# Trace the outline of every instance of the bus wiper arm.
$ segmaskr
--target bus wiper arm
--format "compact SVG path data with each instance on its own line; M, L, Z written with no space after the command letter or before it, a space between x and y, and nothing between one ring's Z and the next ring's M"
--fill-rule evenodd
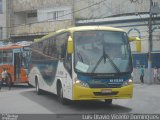
M95 66L92 71L92 73L94 73L96 69L99 65L103 58L103 55L102 55Z
M105 54L104 44L103 47L103 54L100 58L95 66L92 71L92 73L95 72L96 69L104 57L104 63L106 63L106 54L105 56L106 52Z
M80 62L83 62L83 58L81 54L78 52L77 53L78 58L82 61Z
M103 47L103 54L100 58L95 66L92 71L92 73L94 73L96 69L99 65L102 60L103 59L104 59L104 63L106 63L106 57L108 59L111 64L118 73L120 73L120 70L119 69L110 57L105 51L104 46Z
M103 47L103 52L104 64L106 63L106 53L104 48L104 44Z
M110 57L108 54L105 54L105 55L108 59L109 61L117 72L120 73L120 70Z
M104 44L103 45L103 51L104 63L106 63L106 59L107 57L109 61L112 65L116 71L120 73L120 71L118 67L117 66L110 57L105 51Z

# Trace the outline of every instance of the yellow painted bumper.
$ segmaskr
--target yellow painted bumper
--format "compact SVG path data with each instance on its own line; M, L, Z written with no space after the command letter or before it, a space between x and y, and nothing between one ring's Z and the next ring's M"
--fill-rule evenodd
M132 98L133 92L133 84L119 88L105 88L110 90L113 92L110 94L102 94L102 89L106 89L104 88L88 88L76 85L73 86L73 100L97 100L112 99L127 99ZM97 94L94 93L99 93Z

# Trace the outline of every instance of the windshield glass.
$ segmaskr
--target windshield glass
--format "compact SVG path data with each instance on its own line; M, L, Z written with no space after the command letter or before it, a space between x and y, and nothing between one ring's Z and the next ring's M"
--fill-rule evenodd
M105 31L81 31L79 32L75 32L74 36L75 44L75 68L77 72L86 73L111 73L130 72L132 69L131 58L130 51L130 47L128 42L128 38L125 32Z

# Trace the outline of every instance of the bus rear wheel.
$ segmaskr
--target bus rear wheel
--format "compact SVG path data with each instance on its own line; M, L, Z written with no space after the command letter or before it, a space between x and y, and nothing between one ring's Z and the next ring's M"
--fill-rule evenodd
M112 99L105 99L105 103L109 105L112 104Z
M36 91L38 95L42 94L42 91L39 87L39 83L37 79L36 81Z
M58 89L57 93L58 95L58 99L60 103L66 105L67 103L67 98L66 100L63 96L63 89L61 84L59 85L57 91Z

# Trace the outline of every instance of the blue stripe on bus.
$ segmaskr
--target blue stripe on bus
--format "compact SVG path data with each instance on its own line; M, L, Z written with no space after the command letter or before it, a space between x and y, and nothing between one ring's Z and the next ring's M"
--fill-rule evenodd
M106 87L121 87L124 81L126 81L130 79L131 77L131 75L129 74L119 77L113 78L104 78L106 79L102 78L97 78L89 76L78 75L78 79L89 84L89 86L94 88L99 87L103 87L101 88Z
M58 60L46 60L44 61L40 61L36 62L36 65L40 72L40 73L42 76L47 85L51 86L52 85L55 78L55 76L57 69L58 64Z

